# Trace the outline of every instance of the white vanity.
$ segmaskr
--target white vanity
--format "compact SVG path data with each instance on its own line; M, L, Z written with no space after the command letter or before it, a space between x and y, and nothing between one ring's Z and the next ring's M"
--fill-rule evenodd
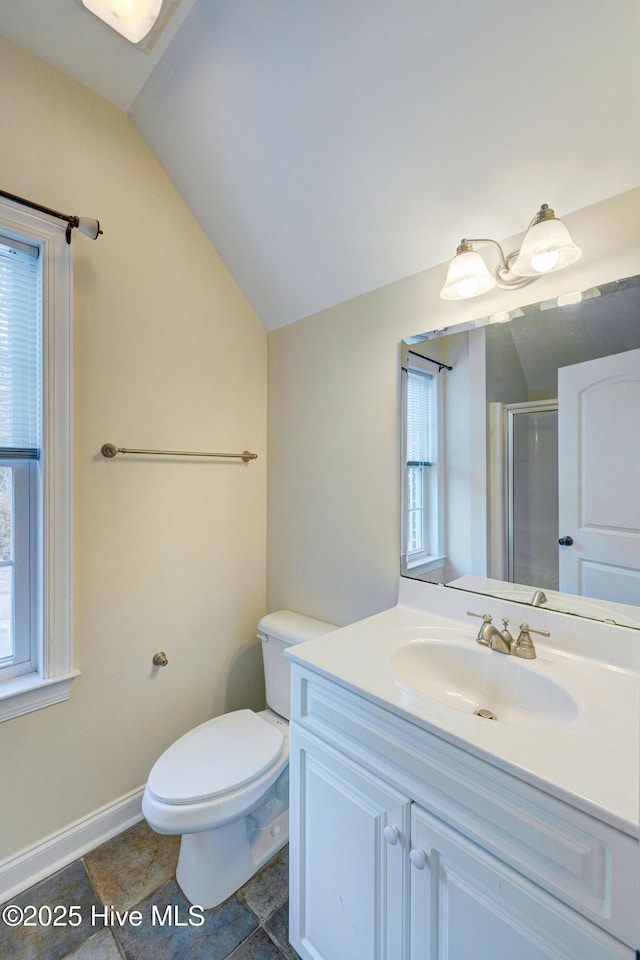
M636 631L402 579L398 606L293 650L291 728L291 848L290 939L304 960L638 960L640 881L638 742L640 637ZM504 655L475 643L480 622L466 617L467 610L509 618L515 627L526 618L532 628L551 632L532 661ZM495 720L473 714L478 708L495 715Z

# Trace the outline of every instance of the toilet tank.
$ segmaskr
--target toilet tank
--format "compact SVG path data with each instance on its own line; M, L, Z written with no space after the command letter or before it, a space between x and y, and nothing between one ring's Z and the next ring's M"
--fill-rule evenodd
M258 637L262 642L267 706L287 720L290 714L290 660L284 656L284 649L293 644L301 643L337 629L336 625L305 616L288 610L281 610L264 616L260 621L258 627Z

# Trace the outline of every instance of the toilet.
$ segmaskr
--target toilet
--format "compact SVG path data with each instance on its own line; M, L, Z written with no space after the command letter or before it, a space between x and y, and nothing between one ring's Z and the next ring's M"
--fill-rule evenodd
M245 708L219 716L194 728L171 745L153 765L143 796L142 811L149 825L158 833L182 835L176 879L189 902L208 909L227 899L288 841L289 778L288 773L289 744L288 723L290 708L290 661L283 655L286 648L337 629L334 625L285 610L263 616L258 625L258 637L262 642L267 708L259 713Z

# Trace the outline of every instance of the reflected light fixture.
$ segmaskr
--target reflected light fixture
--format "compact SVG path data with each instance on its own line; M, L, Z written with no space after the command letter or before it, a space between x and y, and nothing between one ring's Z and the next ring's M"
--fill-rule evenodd
M542 275L572 265L581 257L581 250L573 243L567 229L547 204L543 204L529 226L524 238L521 249L506 256L500 244L489 238L463 239L457 249L456 255L450 264L445 282L440 292L441 299L458 300L478 296L498 286L504 289L513 289L526 286ZM492 275L484 260L473 248L473 243L490 243L498 250L499 263Z
M83 6L132 43L137 43L144 39L155 25L162 8L162 0L82 0Z

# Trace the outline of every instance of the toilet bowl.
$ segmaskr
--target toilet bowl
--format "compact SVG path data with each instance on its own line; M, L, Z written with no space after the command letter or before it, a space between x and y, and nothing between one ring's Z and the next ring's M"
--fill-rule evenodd
M280 611L263 617L258 628L262 646L268 709L262 711L238 710L206 721L175 741L158 759L151 770L142 800L142 811L149 825L158 833L182 835L176 880L189 901L204 908L214 907L230 896L288 841L288 774L289 660L283 655L286 647L329 632L336 626L288 611Z

